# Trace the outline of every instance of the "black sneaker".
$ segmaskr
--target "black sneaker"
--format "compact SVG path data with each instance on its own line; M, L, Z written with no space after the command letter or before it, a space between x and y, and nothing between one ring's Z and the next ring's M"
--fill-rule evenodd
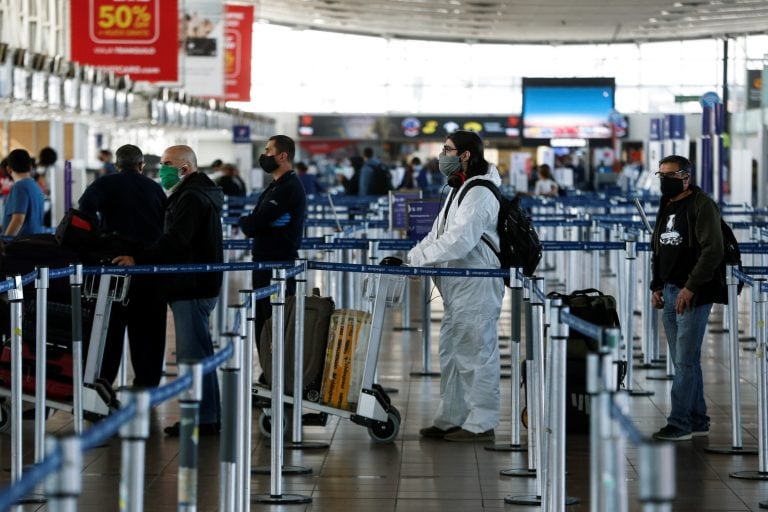
M209 436L218 435L220 430L220 423L216 422L217 423L203 423L199 424L198 428L198 432L200 436ZM170 426L164 428L164 432L167 436L172 437L179 437L180 433L180 422L176 422L176 423Z
M443 439L446 434L452 433L460 430L460 427L452 427L446 430L441 429L435 426L429 426L431 427L422 428L419 432L420 436L428 438Z
M696 427L692 430L691 435L694 437L704 437L709 436L709 433L710 429L708 424L702 427Z
M679 441L692 440L692 434L672 425L667 425L651 436L657 440L672 441L674 442Z

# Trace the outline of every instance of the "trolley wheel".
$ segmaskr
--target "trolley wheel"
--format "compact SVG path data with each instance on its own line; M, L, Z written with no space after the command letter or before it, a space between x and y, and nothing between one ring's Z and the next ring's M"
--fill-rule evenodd
M9 433L11 429L10 406L7 402L2 402L0 405L0 433Z
M397 408L393 406L390 406L389 411L389 413L391 413L395 415L397 419L399 424L402 424L401 414Z
M369 435L375 442L382 443L388 443L394 440L398 433L400 426L399 413L396 415L391 409L388 413L388 420L385 422L379 422L368 428Z
M259 417L258 421L258 425L260 433L266 438L271 438L272 423L271 416L262 411ZM283 433L287 432L288 425L286 415L283 418Z
M528 427L528 414L527 407L524 407L521 413L521 417L520 417L522 425L527 429Z

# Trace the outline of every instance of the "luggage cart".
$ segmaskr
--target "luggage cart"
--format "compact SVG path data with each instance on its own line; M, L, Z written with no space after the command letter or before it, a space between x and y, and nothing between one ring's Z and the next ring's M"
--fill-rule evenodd
M84 326L90 323L90 331L88 347L84 367L83 411L85 419L98 419L108 415L113 410L119 407L119 401L110 383L99 377L109 323L112 303L126 300L131 276L105 274L101 276L93 275L85 277L82 291L83 311L93 311L93 319L87 323L84 317ZM4 398L10 397L10 346L4 346L0 361L0 398L0 433L10 430L10 402ZM72 398L73 394L70 372L69 382L63 378L54 383L51 377L46 384L46 405L47 409L73 412ZM34 340L24 338L22 346L23 354L23 387L22 400L35 403L35 369ZM68 349L70 355L62 358L62 362L70 367L65 369L71 372L71 346L65 348L59 341L48 339L49 353L53 348L61 353ZM47 371L47 377L60 372L62 366L54 367L49 356ZM49 309L53 306L71 312L71 306L54 303L48 303Z
M402 296L405 286L405 275L371 274L365 277L363 284L363 302L364 310L371 314L371 326L367 340L359 340L358 343L364 343L363 352L364 358L357 360L363 364L359 398L354 410L347 410L305 400L301 402L303 409L318 414L310 415L322 420L321 426L325 424L324 420L330 415L348 419L367 428L370 437L376 442L387 443L395 439L400 429L401 415L382 387L374 382L375 374L382 335L386 308L399 306L402 302ZM263 408L258 420L259 431L268 438L271 434L271 389L259 384L253 384L252 389L256 404ZM292 396L284 396L284 403L288 406L292 406L294 401ZM309 420L306 424L319 424ZM287 428L287 420L282 427Z

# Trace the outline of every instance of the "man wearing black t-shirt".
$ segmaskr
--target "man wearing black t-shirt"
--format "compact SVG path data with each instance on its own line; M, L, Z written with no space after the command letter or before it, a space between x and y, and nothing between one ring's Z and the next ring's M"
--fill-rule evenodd
M684 157L673 155L661 159L658 173L662 196L652 239L653 261L653 278L651 284L653 306L663 310L663 322L669 348L668 355L674 363L675 373L671 393L672 409L667 419L667 425L652 435L655 439L673 441L688 440L695 436L706 436L709 432L709 419L704 398L702 373L700 361L702 344L712 303L723 301L723 278L719 269L724 253L719 211L716 203L691 182L689 161Z

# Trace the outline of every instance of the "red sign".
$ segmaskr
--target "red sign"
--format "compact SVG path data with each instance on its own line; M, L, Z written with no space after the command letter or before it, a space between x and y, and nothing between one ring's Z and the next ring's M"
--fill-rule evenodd
M254 14L252 6L234 5L226 5L225 6L225 63L224 67L225 73L225 99L229 101L250 101L251 74L252 35Z
M71 0L71 57L73 61L109 69L121 74L129 75L133 80L158 81L178 81L178 16L177 0Z

